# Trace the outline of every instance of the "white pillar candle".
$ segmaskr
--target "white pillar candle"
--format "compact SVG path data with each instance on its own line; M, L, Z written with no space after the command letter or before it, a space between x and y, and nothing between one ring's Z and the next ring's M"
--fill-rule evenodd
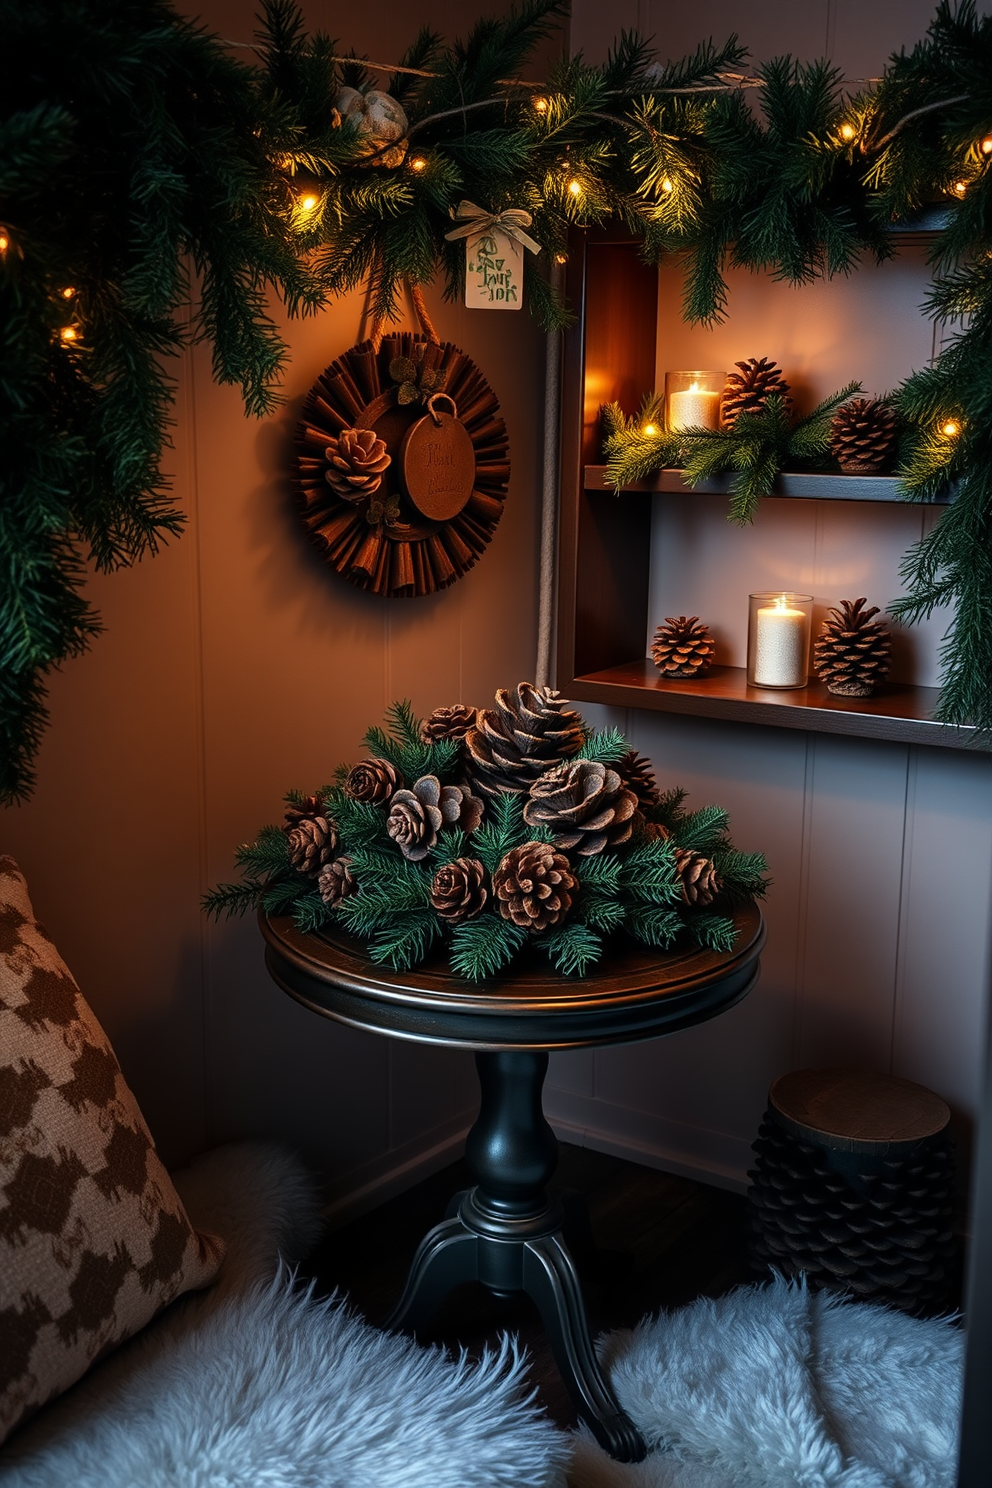
M670 392L668 400L668 424L671 432L695 427L718 430L721 396L720 392L704 390L694 381L688 389Z
M784 594L771 605L758 608L756 616L756 634L754 676L754 684L758 686L783 687L800 687L806 684L806 645L805 614L803 610L790 607Z

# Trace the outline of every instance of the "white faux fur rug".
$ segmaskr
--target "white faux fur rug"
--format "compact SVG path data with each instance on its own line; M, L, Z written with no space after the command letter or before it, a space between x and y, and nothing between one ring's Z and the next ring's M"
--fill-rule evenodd
M340 1304L293 1290L291 1274L277 1260L294 1261L310 1249L319 1231L315 1187L295 1159L273 1145L253 1143L214 1151L181 1174L173 1175L195 1226L224 1235L230 1246L217 1286L181 1300L10 1439L0 1454L2 1488L445 1488L550 1488L561 1481L568 1442L529 1401L525 1359L510 1341L473 1363L374 1329Z
M602 1356L620 1400L645 1435L651 1453L644 1463L625 1467L610 1460L585 1431L578 1436L569 1481L573 1488L954 1488L963 1359L963 1333L948 1321L917 1320L884 1308L848 1302L778 1279L767 1286L744 1288L716 1301L702 1299L677 1313L644 1320L634 1331L610 1335L602 1344Z

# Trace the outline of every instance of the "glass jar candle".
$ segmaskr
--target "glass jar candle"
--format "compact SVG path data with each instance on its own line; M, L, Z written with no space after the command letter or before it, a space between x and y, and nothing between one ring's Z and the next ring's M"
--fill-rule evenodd
M699 428L716 431L720 426L720 405L726 379L724 372L704 371L669 371L665 375L666 426L669 431L677 431L689 428Z
M807 682L813 597L786 591L749 594L748 644L747 649L747 685L765 688L803 688Z

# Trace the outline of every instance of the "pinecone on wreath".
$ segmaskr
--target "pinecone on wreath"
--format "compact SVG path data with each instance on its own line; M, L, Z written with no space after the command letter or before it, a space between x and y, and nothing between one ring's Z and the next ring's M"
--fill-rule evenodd
M841 600L840 607L830 609L814 647L814 667L818 677L826 684L829 692L842 696L865 697L872 695L888 676L891 658L891 636L884 622L873 620L880 610L875 606L865 609L866 599L862 597L854 601Z
M703 854L690 849L674 848L674 859L676 870L681 880L683 901L689 906L701 908L711 904L723 886L713 862Z
M651 647L652 658L664 678L682 679L705 675L712 663L716 647L706 625L698 623L698 616L666 617L665 623L656 630Z
M721 417L724 428L732 430L740 414L754 414L763 410L770 395L775 394L781 398L786 412L792 410L791 390L776 362L765 358L735 362L739 371L728 374L721 402Z
M539 932L565 919L570 908L577 881L570 870L567 858L548 843L530 841L512 850L503 857L493 877L493 889L501 916L521 928Z
M339 841L335 822L322 814L313 816L302 816L283 827L287 838L289 862L298 872L316 878L324 865L334 857Z
M582 856L591 856L630 840L638 796L625 786L619 772L598 761L581 759L565 762L546 772L532 785L523 813L524 821L531 827L545 826L555 834L555 846L575 850Z
M515 690L501 689L496 693L496 710L479 710L477 724L464 735L467 753L466 772L472 786L487 796L526 793L533 782L549 768L576 754L584 742L585 732L581 717L566 706L566 700L554 689L521 682Z
M350 502L356 502L371 495L380 488L383 473L391 463L391 456L387 453L385 442L370 429L349 428L343 430L336 439L331 440L324 453L329 463L324 477L337 495Z
M483 910L489 897L484 865L476 859L459 858L437 869L430 892L430 902L440 918L453 925L475 917Z
M895 457L897 434L897 416L891 405L880 399L854 398L841 406L834 414L831 425L831 451L843 471L850 474L871 474L878 473L889 467Z

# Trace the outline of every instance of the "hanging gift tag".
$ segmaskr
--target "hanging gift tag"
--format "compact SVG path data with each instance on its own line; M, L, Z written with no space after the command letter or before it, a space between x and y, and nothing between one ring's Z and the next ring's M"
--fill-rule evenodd
M472 495L476 472L475 452L470 435L458 418L456 404L447 394L435 394L427 402L428 413L409 428L401 454L401 465L407 496L422 516L437 522L449 521L460 513ZM436 405L442 401L449 403L452 413L440 412Z
M497 230L484 232L477 240L466 239L466 274L465 303L468 308L521 309L523 294L523 246L507 234Z

